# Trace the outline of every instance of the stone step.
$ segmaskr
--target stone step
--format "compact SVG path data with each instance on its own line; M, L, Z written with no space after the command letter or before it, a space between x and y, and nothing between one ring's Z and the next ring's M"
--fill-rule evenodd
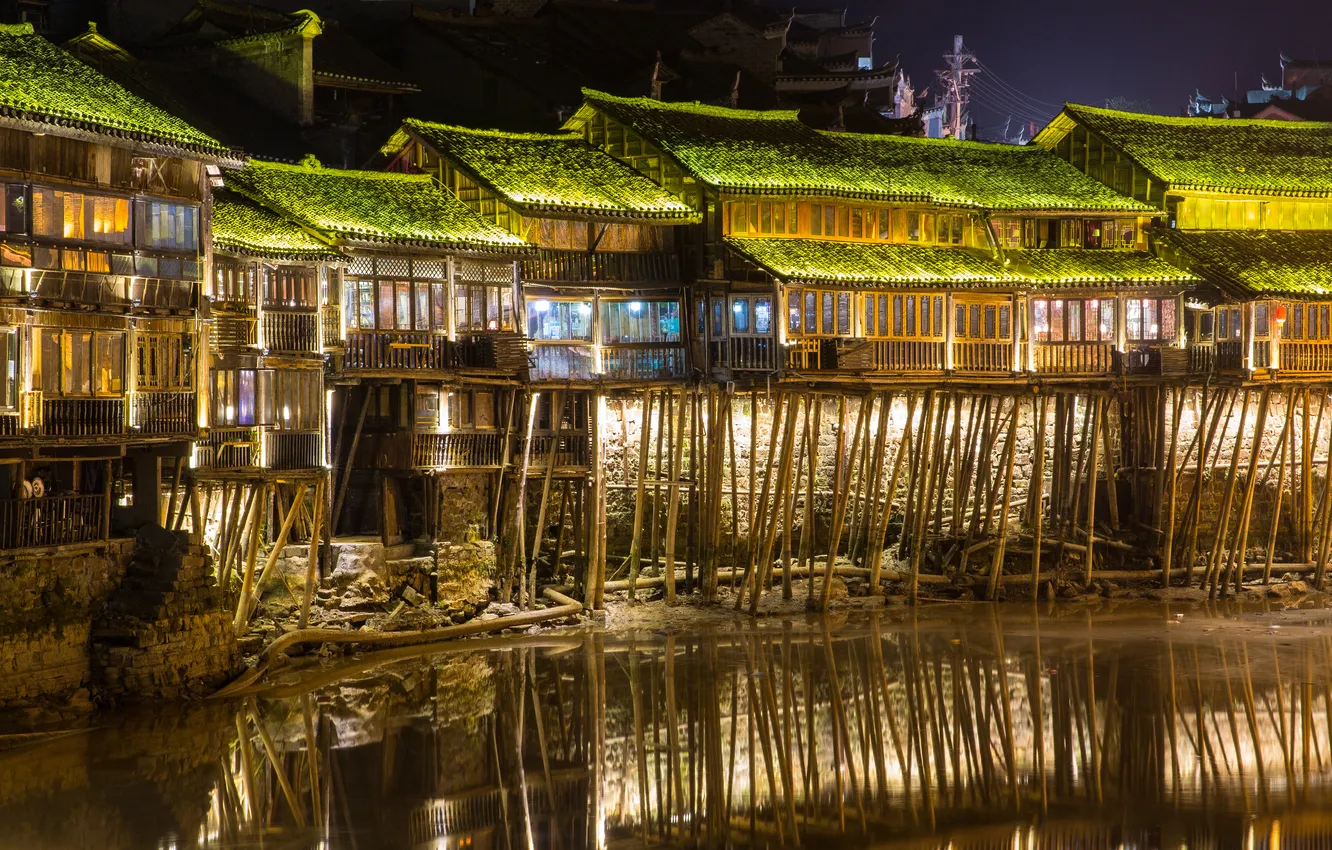
M385 561L396 561L405 559L415 557L417 553L416 548L416 543L414 541L383 547Z
M291 544L284 546L281 555L282 559L301 558L307 558L309 550L308 543L302 543L300 544Z

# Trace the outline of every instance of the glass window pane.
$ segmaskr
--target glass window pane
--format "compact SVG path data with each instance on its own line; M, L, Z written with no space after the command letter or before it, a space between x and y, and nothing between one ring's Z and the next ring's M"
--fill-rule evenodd
M754 308L754 332L758 334L767 334L771 332L771 299L764 297L754 298L753 306Z
M787 297L788 319L788 331L795 333L800 333L801 327L800 294L794 291L788 293Z
M846 335L851 333L851 300L850 293L843 292L837 294L837 326L836 333Z
M732 328L734 332L740 334L749 333L750 329L749 302L746 298L734 298L732 301Z

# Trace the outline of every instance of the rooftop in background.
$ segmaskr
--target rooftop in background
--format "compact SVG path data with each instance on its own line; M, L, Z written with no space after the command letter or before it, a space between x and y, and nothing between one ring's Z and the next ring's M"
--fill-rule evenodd
M341 258L341 253L309 233L297 224L235 192L220 190L214 194L212 226L212 240L215 249L271 260L310 261Z
M1332 231L1197 231L1161 230L1161 238L1166 247L1178 252L1177 262L1188 267L1199 276L1243 296L1263 295L1308 297L1332 295Z
M156 149L166 153L225 164L240 164L242 156L188 123L141 98L61 48L34 33L31 25L0 25L0 122L37 132L51 132L63 135L90 133L103 138L107 143Z
M418 89L392 66L347 34L336 22L324 20L314 13L304 9L289 13L252 3L227 0L196 0L194 7L164 35L164 43L180 46L225 46L249 40L306 30L312 37L311 52L315 85L392 92L410 92Z
M292 221L350 243L393 244L410 247L519 251L526 249L528 243L479 217L451 195L441 191L430 176L322 168L313 164L291 165L252 160L243 169L226 174L227 186Z
M1070 210L1113 213L1151 213L1150 207L1114 192L1042 149L961 141L817 131L803 124L793 110L752 111L690 103L665 103L646 98L623 98L588 90L585 105L565 127L579 129L598 111L629 127L659 147L704 183L730 191L908 200L1003 210Z
M497 194L508 204L530 214L641 221L648 223L689 223L698 221L700 215L648 178L612 156L588 146L581 136L570 134L524 134L470 129L409 118L382 151L390 157L403 149L412 135L476 181Z
M1067 103L1062 113L1036 136L1035 143L1047 148L1053 148L1078 124L1123 152L1156 179L1175 188L1251 194L1272 194L1315 197L1332 195L1332 123L1295 122L1270 120L1183 118L1136 114Z

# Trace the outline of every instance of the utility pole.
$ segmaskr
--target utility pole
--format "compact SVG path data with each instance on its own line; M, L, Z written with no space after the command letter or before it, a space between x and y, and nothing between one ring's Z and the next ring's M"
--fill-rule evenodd
M943 58L948 67L944 70L936 71L939 93L935 104L945 106L944 125L945 134L957 138L963 138L967 124L967 109L970 97L969 92L970 77L980 72L976 65L976 56L965 47L962 35L954 35L953 52L944 54Z

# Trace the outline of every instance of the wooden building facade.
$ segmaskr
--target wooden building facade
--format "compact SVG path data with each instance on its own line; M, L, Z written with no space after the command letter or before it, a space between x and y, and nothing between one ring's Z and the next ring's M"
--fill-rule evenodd
M148 521L164 521L163 474L175 492L202 421L200 326L201 289L208 250L210 184L221 167L239 165L239 155L182 121L141 100L34 33L30 25L0 27L0 63L6 67L5 93L0 98L0 177L4 190L0 243L0 551L101 541Z

